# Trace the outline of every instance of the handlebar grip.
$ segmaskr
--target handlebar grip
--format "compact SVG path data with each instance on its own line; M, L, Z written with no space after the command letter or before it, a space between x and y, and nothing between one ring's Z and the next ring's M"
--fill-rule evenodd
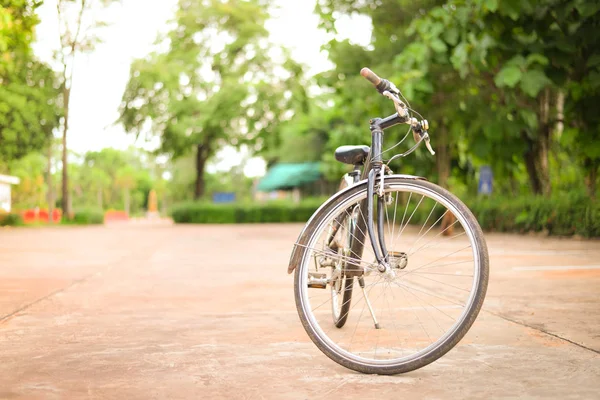
M372 71L368 68L367 69L366 67L361 69L360 74L374 85L376 86L380 84L382 80Z

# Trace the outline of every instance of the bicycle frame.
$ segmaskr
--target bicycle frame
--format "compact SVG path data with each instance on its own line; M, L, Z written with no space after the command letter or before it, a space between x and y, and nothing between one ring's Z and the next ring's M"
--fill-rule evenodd
M384 212L379 212L378 226L380 226L378 238L379 243L383 243L383 251L376 241L374 233L373 212L373 199L376 179L383 166L382 153L383 131L388 128L400 124L406 123L406 119L396 113L385 118L375 118L370 121L370 127L372 139L371 150L360 171L361 166L355 166L354 185L366 181L371 194L359 204L360 210L370 210L371 217L368 226L364 218L359 218L356 222L356 227L350 249L350 257L360 261L363 253L366 231L370 233L371 244L381 266L385 267L385 257L388 253L385 249L383 223ZM310 219L300 233L291 256L287 271L291 274L300 262L301 252L296 251L297 247L305 247L310 236L306 229L310 224ZM350 276L360 277L365 272L358 263L346 263L346 273ZM333 196L316 211L311 220L316 217L327 204L334 201L346 191L352 188L346 188ZM408 179L425 179L421 177L407 175L400 175ZM384 199L379 197L378 202L379 209L382 209ZM327 240L328 245L334 237L335 230ZM410 154L418 144L403 154Z
M397 113L383 119L377 118L370 120L370 128L372 140L370 153L364 163L362 174L362 179L367 179L367 198L360 203L359 207L363 210L367 209L367 222L363 218L356 222L357 228L354 233L351 245L351 256L357 259L361 259L364 248L364 241L366 232L368 231L372 248L379 265L379 269L383 272L388 268L388 252L385 245L384 230L384 213L382 212L385 200L384 196L378 196L377 201L377 240L375 235L374 218L374 205L375 185L377 177L384 174L382 155L383 139L383 131L387 128L405 122L405 118L401 117ZM350 276L359 276L364 272L356 266L351 266L346 268L346 273Z

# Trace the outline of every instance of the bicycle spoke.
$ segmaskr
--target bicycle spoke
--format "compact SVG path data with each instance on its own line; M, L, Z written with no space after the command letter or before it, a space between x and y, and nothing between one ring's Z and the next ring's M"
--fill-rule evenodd
M413 243L407 253L410 253L414 245L418 242L420 235L430 218L438 203L436 201L430 212L422 226L417 235L417 241ZM433 227L437 222L437 220L425 233L424 235L426 235Z
M418 315L415 311L411 305L411 310L415 316L424 333L426 334L431 344L432 340L429 334L422 323L422 322ZM407 298L402 291L401 291L408 305L412 304L410 302ZM397 282L392 282L394 283L402 288Z
M425 237L434 226L447 214L449 210L446 210L430 227L422 236L418 237L416 241L411 246L408 252L406 253L413 254L411 251L416 244L424 237Z
M472 277L475 275L467 275L447 273L428 272L415 272L416 275L425 274L430 275L428 274L437 275L441 275L457 277Z
M463 230L463 232L453 236L439 240L432 244L431 241L425 244L419 248L414 251L413 253L409 253L409 256L415 254L421 250L433 247L433 244L439 244L443 242L451 240L457 237L459 237L464 235L466 234ZM441 233L437 235L434 238L439 236ZM427 246L430 245L431 243L431 246Z
M408 271L404 274L399 277L401 277L409 273L411 273L420 269L431 264L443 259L460 252L466 249L471 247L471 245L469 245L465 247L455 251L445 256L441 257L437 259L412 270Z
M396 193L395 200L394 213L392 227L392 232L391 236L392 242L392 247L390 248L394 249L395 243L395 235L394 237L395 231L395 224L396 218L397 204L399 196L399 193Z
M400 237L410 222L412 218L422 202L425 196L423 194L420 200L408 219L406 223L402 229L399 234Z
M448 284L448 283L436 280L424 276L420 276L418 272L417 274L413 275L414 276L424 279L439 283L452 287L459 290L469 293L469 290L457 287L453 285Z
M403 226L407 211L408 211L408 206L409 206L412 195L412 191L409 195L404 211L402 220L400 224L398 238L398 240L401 236L401 230ZM394 242L395 244L396 237L391 238Z
M456 302L457 301L450 300L427 291L417 289L411 286L403 285L396 281L393 283L406 289L411 289L431 296L434 297L444 300L464 308L464 305Z
M443 334L444 332L444 331L441 327L438 322L431 314L427 308L428 307L422 307L434 322ZM423 304L421 298L418 297L418 296L411 292L408 292L415 296L415 297L420 304ZM432 304L431 306L432 306L435 308Z
M451 316L447 314L437 307L421 298L420 299L425 302L429 305L437 310L441 313L445 315L454 321L456 321L456 318ZM409 293L418 298L420 298L414 293L410 292L408 287L404 287L405 290Z

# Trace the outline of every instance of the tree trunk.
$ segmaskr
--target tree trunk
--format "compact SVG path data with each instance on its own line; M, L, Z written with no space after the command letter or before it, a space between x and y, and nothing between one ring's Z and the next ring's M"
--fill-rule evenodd
M592 169L588 175L588 192L591 199L594 200L596 199L596 195L597 189L596 190L598 168L596 165L596 167Z
M52 180L52 170L51 172L52 165L52 159L53 155L52 148L52 136L48 148L48 154L47 159L48 157L47 172L47 185L48 189L47 193L48 211L49 216L48 221L49 223L53 223L54 199L54 188Z
M72 198L73 198L72 194L72 190L69 190L68 203L68 209L70 213L73 208L72 205ZM72 217L72 213L69 217L70 218Z
M527 149L524 154L524 160L527 171L529 178L531 190L534 194L541 194L541 183L539 177L537 173L536 164L534 160L535 156L535 151L533 150L534 142L528 139L524 133L524 139L527 144Z
M205 165L208 158L208 146L205 144L200 144L197 146L196 163L196 172L195 193L194 198L197 200L203 197L205 193L205 182L204 175Z
M526 132L522 132L522 137L527 144L527 149L524 154L524 159L531 185L532 190L534 194L549 195L551 191L549 168L549 154L552 135L552 124L549 118L551 101L550 90L546 89L540 97L539 126L536 139L532 139L527 136Z
M540 195L549 195L551 190L549 173L548 158L550 139L549 128L545 131L541 129L538 135L538 140L531 140L524 134L524 139L527 144L527 149L524 154L524 160L529 177L532 193Z
M125 189L124 198L124 207L127 214L128 216L130 212L130 189L128 188Z
M586 184L588 194L591 199L594 200L596 199L597 185L598 174L598 170L600 166L600 160L594 160L587 158L584 161L584 165L586 172L585 184Z
M64 120L62 143L62 202L63 215L69 219L71 216L71 212L69 195L68 172L68 162L67 157L68 153L67 146L67 139L69 115L69 107L70 89L65 86L63 89L64 118Z
M556 126L555 126L557 138L561 137L564 130L564 102L565 98L564 93L562 90L558 92L556 100Z
M448 184L448 179L450 175L451 165L451 157L450 153L448 136L448 132L445 126L440 126L436 134L436 139L437 145L436 152L438 179L438 185L446 189Z
M166 196L163 195L160 203L160 207L162 216L166 216L167 214L167 207Z

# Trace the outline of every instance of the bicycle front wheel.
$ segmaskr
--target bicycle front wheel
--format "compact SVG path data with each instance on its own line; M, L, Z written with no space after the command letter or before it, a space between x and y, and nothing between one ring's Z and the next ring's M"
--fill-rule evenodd
M364 236L364 250L360 258L341 254L323 253L323 241L327 239L327 231L332 222L351 215L365 223L367 212L359 208L367 195L366 183L358 184L323 208L306 229L310 233L305 243L295 249L301 252L295 274L295 299L301 321L310 338L327 356L343 366L363 373L394 374L407 372L424 366L436 360L456 345L472 325L483 303L488 281L488 254L482 231L473 215L458 198L446 190L429 182L395 176L385 178L384 236L391 270L384 273L378 270L367 232L353 232L353 240L360 240ZM310 286L311 260L326 257L344 265L359 265L364 272L361 281L361 288L344 314L345 324L341 329L331 319L332 300L331 292Z

